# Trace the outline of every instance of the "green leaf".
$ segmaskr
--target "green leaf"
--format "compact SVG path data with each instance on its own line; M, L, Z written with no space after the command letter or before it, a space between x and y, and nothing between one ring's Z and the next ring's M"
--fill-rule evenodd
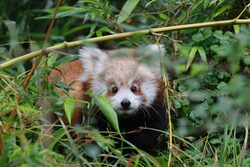
M229 9L229 5L226 5L222 7L214 14L213 18L214 18L220 15L228 9Z
M97 105L101 111L103 115L104 115L111 125L116 131L120 133L118 119L118 117L116 113L112 107L112 105L108 99L104 96L94 96L94 99Z
M228 91L228 87L227 83L226 83L222 81L223 82L221 82L216 86L218 90L220 90L226 92Z
M49 57L47 61L47 66L49 67L53 67L55 62L56 62L57 58L58 58L58 54L56 53L51 53L50 52Z
M111 34L112 34L116 33L108 28L109 27L103 26L105 27L102 27L96 31L97 38L98 37L102 36L103 31L104 32L107 32Z
M192 47L192 48L189 54L187 63L186 70L188 70L190 66L193 61L195 55L198 49L198 48L199 47L196 46Z
M59 11L56 16L56 18L62 18L70 16L77 14L79 14L83 12L83 9L74 7L64 6L65 7L60 7ZM49 15L41 16L35 18L36 20L45 19L51 19L53 17L54 9L46 11L50 14Z
M250 56L245 56L244 55L243 60L246 65L250 65Z
M179 74L186 71L186 65L182 64L175 66L175 71L176 69L177 74Z
M204 64L192 64L191 75L193 76L197 76L197 75L206 71L209 69L209 66Z
M174 99L174 104L175 108L180 109L181 108L181 104L179 100L177 98L175 101Z
M53 134L52 141L49 145L49 148L52 149L53 149L57 142L58 143L59 142L61 138L65 135L65 132L63 128L60 128L54 132L53 132L52 136Z
M234 31L236 34L239 34L240 30L240 25L233 25Z
M168 15L164 14L165 13L160 13L159 16L161 19L166 20L169 18Z
M127 0L122 9L117 20L117 23L120 24L126 20L129 16L136 6L138 4L139 0Z
M69 97L65 99L64 104L64 108L66 116L66 117L68 120L69 124L71 124L72 117L74 112L74 108L75 100L73 97Z
M145 7L146 8L156 1L157 0L152 0L146 4Z
M198 51L202 61L206 63L207 63L207 59L205 51L203 47L198 47Z
M203 41L203 34L199 32L200 33L197 33L193 35L192 34L192 39L196 42L197 42Z

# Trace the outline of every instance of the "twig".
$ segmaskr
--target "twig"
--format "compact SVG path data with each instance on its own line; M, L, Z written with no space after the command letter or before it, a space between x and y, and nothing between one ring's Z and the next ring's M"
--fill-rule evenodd
M245 6L245 7L241 12L235 19L239 19L246 10L246 9L250 7L250 2L249 4Z
M4 63L0 64L0 68L4 69L9 67L17 63L28 60L32 58L36 57L42 53L47 53L51 52L67 47L72 47L79 46L85 43L92 42L99 42L116 39L125 38L130 37L137 34L142 35L155 33L173 31L183 30L187 29L198 28L206 27L221 26L225 25L244 24L250 24L250 19L231 19L233 20L216 21L212 22L198 23L181 25L165 27L155 28L142 30L131 32L127 32L116 34L109 35L100 37L96 37L84 40L75 41L71 42L66 42L46 48L32 52L16 58L10 60Z
M215 148L214 158L215 160L215 166L218 167L219 167L218 153L217 149Z
M2 123L0 120L0 155L3 153L4 147L3 133L4 134Z
M248 132L248 128L249 128L248 124L246 125L245 126L245 136L242 148L240 152L239 158L239 162L240 164L242 160L246 154L247 147L249 134Z
M169 79L167 73L166 68L165 70L163 64L161 64L161 68L163 73L163 81L165 86L164 95L167 98L164 98L164 105L167 106L166 111L166 115L167 115L166 119L168 120L169 142L169 143L168 147L170 151L169 154L168 163L168 167L172 166L171 165L172 156L173 146L173 130L171 118L171 108L169 92L168 88L170 87ZM160 46L159 39L154 35L155 40L157 45L158 45L158 49L160 50ZM163 60L162 54L160 54L160 59ZM162 60L161 62L163 62Z

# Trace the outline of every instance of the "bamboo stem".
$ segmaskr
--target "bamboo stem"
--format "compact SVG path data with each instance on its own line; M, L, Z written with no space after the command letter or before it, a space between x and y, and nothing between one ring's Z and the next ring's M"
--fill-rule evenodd
M127 32L99 37L89 38L89 39L70 42L66 42L46 48L35 51L16 58L14 58L8 61L1 64L0 65L0 69L4 69L9 67L17 63L28 60L37 56L44 52L48 53L51 52L67 47L72 47L79 46L85 43L94 42L100 42L110 40L123 38L130 37L137 34L142 35L154 33L182 30L196 28L208 27L219 26L227 25L240 24L250 24L250 19L231 19L233 20L216 21L212 22L198 23L181 25L165 27L155 28L148 29L131 32Z

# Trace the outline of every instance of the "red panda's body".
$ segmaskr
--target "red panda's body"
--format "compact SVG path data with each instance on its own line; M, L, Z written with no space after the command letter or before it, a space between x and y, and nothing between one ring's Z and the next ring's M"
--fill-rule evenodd
M144 150L149 151L156 145L158 137L161 136L159 130L165 130L166 126L166 115L163 102L164 86L162 79L150 68L138 62L138 60L134 58L122 57L116 57L118 53L114 52L107 52L94 48L82 48L80 51L80 59L64 65L60 66L57 70L53 70L48 79L53 82L60 80L66 84L74 83L72 85L73 90L71 90L69 94L79 99L84 99L88 98L83 93L88 89L92 89L93 93L106 96L110 101L118 116L120 129L124 134L124 138L136 146ZM100 112L97 116L97 128L105 131L108 125L106 120ZM151 45L144 49L148 49L148 54L156 54L160 51L155 46ZM81 112L75 112L72 122L76 124L81 122ZM129 50L129 53L136 54L135 50ZM79 106L76 106L76 111Z

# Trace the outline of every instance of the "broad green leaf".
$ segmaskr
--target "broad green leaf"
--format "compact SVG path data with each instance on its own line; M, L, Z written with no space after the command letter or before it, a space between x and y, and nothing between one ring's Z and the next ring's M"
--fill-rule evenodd
M216 86L218 90L226 92L228 92L228 84L225 82L223 81L221 82Z
M176 100L175 98L174 103L175 108L180 109L181 108L181 104L179 100L177 98Z
M203 47L198 47L198 51L202 61L206 63L207 63L207 59L205 51Z
M181 64L177 66L175 66L175 71L176 69L177 74L179 74L186 71L186 65L182 64Z
M97 30L96 33L97 37L101 37L102 35L102 31L101 30Z
M187 63L186 70L188 70L190 66L193 61L195 55L198 49L198 48L199 47L196 46L192 47L192 48L189 54Z
M199 32L200 33L197 33L193 35L192 34L192 38L195 42L199 42L204 40L203 35L203 34Z
M234 31L237 35L240 31L240 26L238 25L233 25Z
M53 52L49 54L49 57L47 61L47 66L49 67L53 67L55 62L56 62L57 58L58 58L58 54L57 53L53 53Z
M159 16L161 19L166 20L169 18L166 14L162 13L160 13Z
M243 60L246 65L250 65L250 56L245 56L244 55Z
M139 0L127 0L122 9L117 20L117 23L120 24L126 20L129 16L136 6L138 4Z
M220 15L228 9L229 9L229 5L226 5L222 7L214 14L213 18L214 18Z
M197 64L193 63L192 65L191 74L192 76L196 76L199 75L199 74L204 72L208 70L209 68L209 66L204 64Z
M71 124L72 117L74 112L74 108L75 100L73 97L69 97L65 99L64 104L64 108L66 116L66 117L68 120L69 124Z
M113 110L112 105L108 99L104 96L94 96L94 99L97 105L103 114L109 122L114 129L118 132L120 132L119 128L118 117L115 111Z
M98 37L102 36L103 31L104 32L107 32L111 34L112 34L116 33L108 28L109 27L103 26L105 27L102 27L96 31L97 38Z
M184 45L178 44L177 45L177 49L179 52L181 56L183 56L188 57L188 56L190 52L190 47Z
M227 34L225 33L224 35L222 30L216 30L213 34L213 36L220 40L226 40L226 41L230 40L229 34Z

